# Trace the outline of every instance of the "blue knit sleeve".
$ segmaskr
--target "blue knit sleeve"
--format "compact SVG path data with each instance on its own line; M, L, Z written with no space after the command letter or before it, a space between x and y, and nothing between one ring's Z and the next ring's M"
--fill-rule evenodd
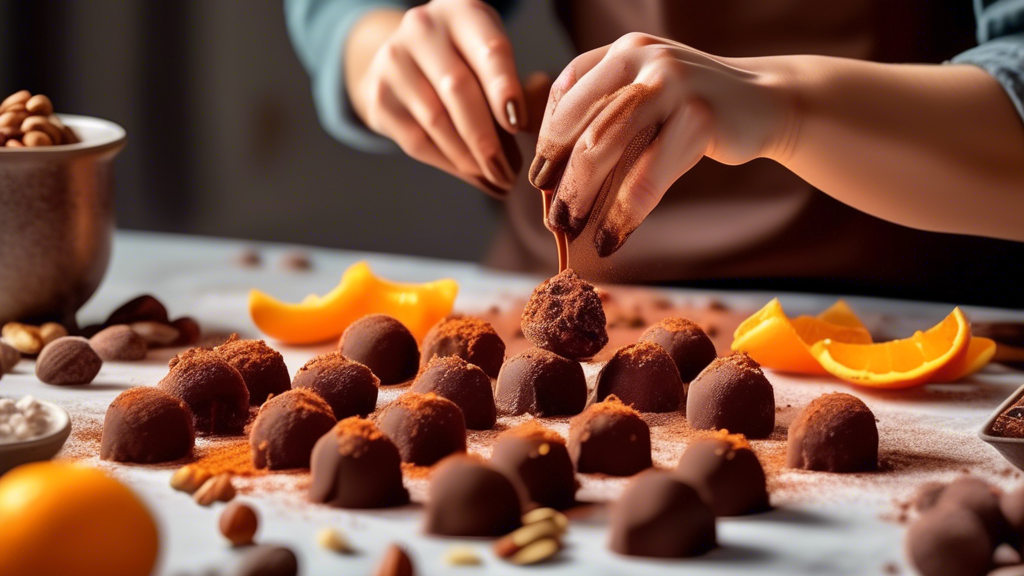
M979 46L956 56L952 59L953 63L971 64L980 67L988 72L1002 84L1021 117L1024 121L1024 0L975 0L975 10L977 17Z

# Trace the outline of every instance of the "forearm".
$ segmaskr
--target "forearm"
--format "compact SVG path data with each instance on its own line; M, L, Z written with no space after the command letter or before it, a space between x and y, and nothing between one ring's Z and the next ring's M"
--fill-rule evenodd
M926 230L987 236L1024 241L1024 126L1002 87L986 72L973 66L891 65L816 56L765 58L758 65L773 70L768 81L782 85L793 106L784 130L766 153L827 194L862 211L907 226Z
M371 61L379 49L395 31L401 22L404 11L392 8L380 8L368 12L359 19L353 27L346 42L344 64L345 84L349 98L357 115L365 122L365 103L356 90L369 67Z

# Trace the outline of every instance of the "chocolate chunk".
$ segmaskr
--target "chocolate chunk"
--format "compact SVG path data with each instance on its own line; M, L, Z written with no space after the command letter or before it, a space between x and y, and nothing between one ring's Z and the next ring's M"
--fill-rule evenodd
M650 469L633 479L612 506L610 521L611 533L609 546L614 552L632 556L667 558L691 557L705 553L716 546L716 530L714 513L693 488L676 479L668 472Z
M126 325L115 325L101 330L89 339L90 345L103 361L134 361L144 359L148 350L148 346L143 338Z
M200 435L224 434L232 435L241 433L249 417L249 399L248 390L240 373L217 353L207 349L193 348L176 355L169 363L170 371L157 385L160 389L184 401L191 410L196 433Z
M775 408L774 391L758 364L745 353L738 353L712 361L690 384L686 409L687 420L696 429L713 430L726 429L733 433L743 434L749 438L767 438L774 429Z
M317 441L333 427L337 421L329 405L319 395L304 389L295 389L270 398L260 409L250 433L250 441L253 463L256 468L281 469L309 467L312 450Z
M541 507L561 509L575 505L575 493L578 487L572 462L564 440L555 432L533 420L498 435L489 461L493 467L519 483L525 488L529 500Z
M907 531L905 539L907 554L911 562L922 576L980 576L986 574L991 564L995 546L978 516L964 508L956 506L936 506L917 518Z
M568 442L568 450L577 470L582 473L602 473L615 476L629 476L652 466L650 431L648 426L636 411L625 405L616 396L610 396L603 401L592 405L571 421Z
M539 285L532 294L524 309L521 324L523 333L534 345L571 359L583 359L593 357L607 344L606 318L600 299L593 286L581 279L572 269L562 272Z
M407 392L386 406L378 416L376 422L384 434L396 444L404 462L428 466L453 453L466 451L466 428L462 412L454 403L433 393L425 394Z
M122 462L129 462L149 464L176 460L191 455L195 439L191 412L184 402L156 388L141 386L124 391L113 400L106 411L101 439L100 452L101 459Z
M456 316L451 316L443 319L430 329L424 338L421 351L420 368L424 367L435 357L457 356L480 367L491 379L497 377L504 360L505 344L490 323L476 318Z
M639 340L657 344L666 350L676 365L682 382L689 383L717 357L716 349L710 338L695 322L679 317L667 317L650 327L641 335Z
M760 462L743 436L723 434L713 438L701 438L693 441L684 452L675 470L676 477L695 489L711 507L716 516L736 516L758 513L770 509L765 474Z
M404 382L412 378L416 374L419 360L419 353L416 340L405 326L393 317L382 314L373 314L365 316L354 322L346 329L340 339L338 349L345 357L366 365L380 380L381 384L388 385Z
M641 412L669 412L678 410L685 405L686 399L683 384L672 358L661 346L651 342L639 342L618 349L601 371L597 380L596 397L599 401L611 395L615 395L624 403Z
M312 452L311 465L311 483L309 491L309 500L344 508L378 508L403 505L409 502L409 495L403 484L400 455L397 446L370 421L355 416L342 420L318 440Z
M788 434L787 463L788 467L833 472L857 472L877 469L878 451L878 434L874 415L862 401L852 395L844 393L833 393L820 396L811 402L790 426Z
M228 340L213 349L219 354L240 373L249 392L249 405L260 406L272 395L282 394L291 388L290 376L282 355L268 346L263 340L242 340L234 333Z
M431 475L425 514L425 531L430 534L445 536L476 537L495 537L504 535L521 526L522 504L516 487L511 480L500 472L474 457L463 455L456 455L445 459Z
M242 557L234 572L234 576L297 576L299 570L297 557L288 547L264 545L249 549Z
M366 416L375 411L380 381L369 368L358 362L347 359L339 352L335 351L317 356L307 362L296 374L292 382L292 388L311 390L326 400L337 418L342 419L352 416Z
M453 402L462 410L467 429L478 430L492 429L496 421L496 409L490 379L481 369L457 356L447 356L433 358L416 378L410 389L413 392L423 394L432 392Z
M581 363L539 348L529 348L505 362L498 375L495 396L497 407L502 413L513 415L528 413L538 416L576 415L582 411L587 402L587 384Z

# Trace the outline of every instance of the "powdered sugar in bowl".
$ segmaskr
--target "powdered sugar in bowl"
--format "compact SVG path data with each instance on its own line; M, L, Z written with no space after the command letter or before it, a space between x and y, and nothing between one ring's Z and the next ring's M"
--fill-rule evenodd
M28 395L20 399L0 398L0 475L21 464L49 459L56 455L70 435L71 427L70 417L67 411L53 403L37 400Z

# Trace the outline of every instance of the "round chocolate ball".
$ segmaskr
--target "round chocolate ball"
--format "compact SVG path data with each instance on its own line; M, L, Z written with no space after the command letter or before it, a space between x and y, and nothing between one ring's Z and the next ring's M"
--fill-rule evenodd
M581 363L539 348L530 348L505 361L498 376L495 392L495 401L498 408L503 414L516 415L528 413L538 416L574 415L580 413L586 405L588 389Z
M1022 486L1004 494L1000 499L1000 510L1006 522L1007 534L1007 540L1014 547L1019 550L1024 550L1024 486Z
M876 470L878 457L878 434L874 415L862 401L852 395L844 393L830 393L814 399L797 417L788 430L787 467L832 472L856 472Z
M663 558L689 557L703 554L716 546L716 530L714 513L693 488L673 477L671 473L658 470L648 470L633 479L612 506L610 521L611 532L609 546L611 550L623 555Z
M419 353L416 340L405 326L395 318L382 314L372 314L363 317L353 323L345 330L340 339L338 349L345 357L366 365L379 379L381 384L388 385L404 382L414 377L417 371L419 360Z
M662 347L650 342L638 342L632 345L625 346L617 350L601 371L597 379L596 398L601 401L611 395L615 395L624 403L641 412L669 412L678 410L685 405L686 400L683 383L672 359Z
M381 430L398 448L403 462L407 462L418 465L428 466L453 453L466 451L466 428L462 411L451 401L432 393L422 394L407 392L388 404L377 417L377 424Z
M371 421L357 417L350 417L340 421L317 441L312 451L311 464L311 483L309 491L309 500L345 508L378 508L403 505L409 502L409 495L403 484L400 455L397 447Z
M191 412L184 402L156 388L141 386L124 391L113 400L106 411L101 439L100 452L101 459L122 462L130 462L147 464L171 461L190 456L195 440Z
M986 574L991 565L995 546L980 519L969 510L956 506L936 506L917 518L907 531L905 539L907 554L912 564L922 576L980 576Z
M352 416L366 416L375 411L380 381L368 367L358 362L347 359L339 352L335 351L317 356L308 361L296 374L292 382L292 387L296 389L307 389L319 395L327 401L337 418L342 419Z
M605 314L599 297L593 286L580 278L575 271L568 269L540 284L533 292L523 311L521 326L524 336L534 345L571 359L583 359L593 357L608 343Z
M686 403L686 418L695 429L714 430L726 429L730 432L742 434L749 438L767 438L774 429L775 409L774 390L758 364L743 351L729 356L715 359L691 382Z
M526 491L529 500L539 506L561 509L575 505L575 493L578 487L572 462L565 443L561 436L535 421L529 421L498 436L493 448L490 463L493 467L519 483Z
M249 440L252 453L253 465L257 468L277 469L308 468L313 448L317 441L333 427L337 421L329 405L319 395L304 389L295 389L270 398L260 409L252 427Z
M89 339L89 344L101 359L105 361L134 361L144 359L147 353L148 347L144 339L128 326L123 324L111 326L99 331Z
M462 411L466 427L473 430L489 430L496 424L496 409L490 379L478 366L469 363L457 356L433 358L416 378L410 389L413 392L422 394L434 393L455 403Z
M194 427L198 435L211 435L215 434L232 435L240 434L248 420L249 412L249 399L248 390L240 373L217 353L207 349L193 348L176 355L169 363L170 371L157 385L160 389L184 401L192 413Z
M475 457L464 455L457 455L445 458L431 476L425 513L425 530L428 534L463 537L495 537L504 535L520 527L523 508L520 495L514 483L506 476Z
M668 317L649 327L638 340L657 344L666 350L674 362L683 382L690 382L717 357L716 347L706 333L695 323L690 320L678 317Z
M505 351L505 344L492 326L487 322L473 317L450 316L443 319L430 329L424 338L421 349L420 368L424 367L435 357L457 356L480 367L491 379L497 377L503 363Z
M616 476L629 476L652 466L650 430L637 411L625 405L616 396L610 396L603 401L594 404L571 420L567 447L577 470L582 473L600 473Z
M924 512L934 507L945 488L947 484L940 482L927 482L917 487L911 501L911 503L914 509L919 512Z
M269 396L281 394L291 389L290 376L282 355L270 347L262 340L243 340L234 334L225 342L213 349L218 353L241 374L249 392L250 405L261 406Z
M696 490L711 507L716 516L736 516L758 513L770 509L765 474L761 464L742 435L723 435L710 438L701 438L693 441L684 452L675 470L675 476Z
M1002 512L1000 503L1002 492L996 487L981 479L973 476L963 476L948 484L939 496L936 502L936 506L947 505L959 506L975 513L982 522L991 538L995 542L1002 541L1007 536L1007 521Z

